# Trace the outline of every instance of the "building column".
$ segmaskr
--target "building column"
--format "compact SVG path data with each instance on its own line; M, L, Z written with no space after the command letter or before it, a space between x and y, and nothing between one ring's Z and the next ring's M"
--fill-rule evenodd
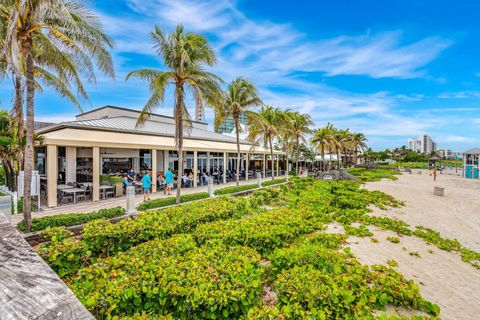
M163 151L164 159L164 176L167 171L168 171L169 167L169 150L165 150Z
M206 166L207 174L210 175L210 152L207 152L207 156L206 157L207 161Z
M228 153L226 152L225 152L223 154L223 181L224 185L226 182L226 178L227 164L227 157Z
M193 174L194 178L193 183L193 187L195 188L197 187L198 179L198 152L196 151L194 151L194 158L193 163L194 161L193 168Z
M263 178L266 178L266 164L267 158L266 154L263 154Z
M92 191L92 199L94 202L99 201L100 191L99 187L100 185L100 154L99 147L92 147L93 166L92 181L93 186Z
M247 152L245 155L245 181L248 181L249 175L249 155Z
M280 155L278 153L276 156L276 176L279 177L280 175L279 163L279 159Z
M156 149L152 149L151 152L152 160L151 171L152 189L152 193L156 192L157 190L157 151Z
M75 146L67 146L66 149L66 182L76 182L76 176L77 162L76 151L77 151Z
M47 145L47 168L46 166L47 174L47 207L57 207L57 184L58 170L58 166L57 145Z

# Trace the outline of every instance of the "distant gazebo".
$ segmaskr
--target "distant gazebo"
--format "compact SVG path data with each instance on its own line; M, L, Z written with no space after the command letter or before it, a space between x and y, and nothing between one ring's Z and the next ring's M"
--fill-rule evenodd
M436 167L436 163L442 160L443 159L436 155L433 156L429 158L428 159L428 164L429 168L434 168Z
M473 148L463 153L464 169L464 176L465 178L474 179L479 179L479 174L480 164L479 166L480 160L479 162L480 156L480 148Z

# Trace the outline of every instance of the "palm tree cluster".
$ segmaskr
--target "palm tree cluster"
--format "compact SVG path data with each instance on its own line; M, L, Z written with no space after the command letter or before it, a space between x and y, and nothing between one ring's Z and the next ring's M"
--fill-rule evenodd
M24 219L27 231L30 231L31 217L31 178L34 165L34 129L35 93L43 90L43 86L49 87L71 101L80 109L80 104L77 97L88 99L82 80L95 81L95 69L113 77L113 63L108 50L112 45L111 40L105 35L99 18L76 0L1 0L0 8L0 77L11 77L14 85L14 95L11 114L16 119L18 140L25 140L19 168L24 170ZM27 114L24 126L24 113Z
M14 130L2 131L2 160L16 158L15 166L25 171L24 192L24 216L27 232L30 228L31 175L34 164L34 129L35 93L42 90L44 85L51 88L80 108L77 97L88 99L82 80L95 81L95 69L113 78L114 73L112 60L108 51L112 46L112 42L106 35L98 17L75 0L3 0L0 4L0 79L8 77L12 79L14 96L10 115L2 114L2 123L10 123L9 116L16 120ZM136 125L141 126L151 115L154 110L163 104L167 87L173 87L173 113L175 124L175 143L178 155L179 173L183 171L183 138L192 125L186 102L188 93L194 98L197 118L206 106L213 107L215 115L215 126L219 127L226 119L233 119L237 146L236 178L238 185L241 159L240 148L240 135L243 129L239 119L246 115L248 128L247 137L254 147L262 146L268 149L273 163L274 148L279 148L287 154L287 161L294 159L297 174L301 157L308 150L310 155L312 147L319 150L323 159L326 151L352 156L365 146L365 136L344 130L338 130L329 124L324 128L312 130L313 122L309 115L287 109L264 105L254 84L245 78L239 77L222 89L223 80L208 70L216 64L215 53L204 36L186 31L181 24L172 32L167 34L156 25L150 35L156 52L161 59L164 70L142 69L130 72L125 79L139 78L149 83L150 96L143 108ZM181 187L178 183L176 202L180 202Z
M322 160L323 169L325 169L325 155L328 151L331 160L331 155L336 153L338 167L345 166L350 163L354 163L354 157L356 158L361 151L365 150L367 140L363 133L354 133L349 131L349 129L344 129L344 130L335 128L330 122L326 126L315 130L311 139L312 144L315 146L320 153Z

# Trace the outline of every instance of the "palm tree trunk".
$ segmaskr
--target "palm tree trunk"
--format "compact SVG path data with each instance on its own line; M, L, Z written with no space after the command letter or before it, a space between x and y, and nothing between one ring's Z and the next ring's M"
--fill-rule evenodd
M325 157L324 150L324 146L325 145L321 144L321 151L322 163L323 171L325 171Z
M23 214L26 232L30 232L31 224L31 188L32 172L34 164L34 151L33 144L34 122L34 99L35 91L34 68L34 63L31 51L32 42L30 40L27 44L26 71L26 101L26 141L24 157L24 186L23 209Z
M177 183L176 200L176 204L181 204L181 187L182 181L181 177L183 173L183 110L184 106L183 105L184 93L183 86L179 85L176 88L175 97L176 103L174 112L175 114L176 136L175 137L177 148L178 162Z
M240 171L240 167L241 155L240 150L239 135L238 118L236 119L234 119L236 132L236 136L237 152L236 174L236 186L239 186Z
M337 148L336 153L337 153L337 157L338 169L342 168L341 167L341 163L340 152L339 148Z
M270 151L271 159L271 170L272 174L271 177L273 181L275 177L274 178L273 157L273 147L272 140L273 139L269 138Z
M299 139L297 136L296 141L296 176L300 175L299 174Z

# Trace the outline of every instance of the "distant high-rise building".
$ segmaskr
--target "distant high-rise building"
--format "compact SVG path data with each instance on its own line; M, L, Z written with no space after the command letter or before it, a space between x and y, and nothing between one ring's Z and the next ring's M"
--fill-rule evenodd
M235 128L235 125L232 117L228 116L225 120L219 127L214 130L218 133L230 133L234 132ZM245 113L241 113L239 119L240 124L245 126L247 123L247 118Z
M410 139L408 142L408 148L413 151L418 152L425 154L430 154L433 152L437 151L437 146L436 142L429 136L427 135L423 135L416 139Z

